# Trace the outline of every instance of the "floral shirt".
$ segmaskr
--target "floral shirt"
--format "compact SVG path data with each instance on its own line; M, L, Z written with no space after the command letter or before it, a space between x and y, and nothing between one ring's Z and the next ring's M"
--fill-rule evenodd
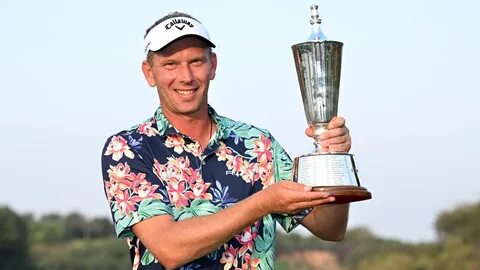
M102 157L103 182L118 237L127 239L133 264L132 269L165 269L131 231L131 227L140 221L159 215L170 215L176 221L214 213L228 207L282 179L290 179L292 166L291 160L284 150L268 131L220 116L209 106L209 113L216 125L216 131L205 150L201 152L199 143L180 133L167 121L160 107L153 117L139 125L110 137L105 144ZM275 219L289 233L308 212L296 216L280 215L267 215L244 230L215 251L180 268L181 269L274 269Z

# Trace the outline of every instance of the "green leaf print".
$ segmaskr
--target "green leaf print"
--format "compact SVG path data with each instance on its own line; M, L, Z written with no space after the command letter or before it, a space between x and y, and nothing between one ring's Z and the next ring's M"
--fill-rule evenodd
M134 216L132 215L128 216L124 215L120 217L122 218L115 218L115 229L117 233L118 236L123 238L125 237L129 237L133 236L133 234L129 228L133 225L134 221ZM116 216L119 211L115 214Z
M274 269L274 253L273 244L272 242L266 241L260 236L258 236L255 241L255 246L254 250L252 254L252 257L259 258L261 261L260 265L260 269Z
M291 160L287 153L274 138L272 138L273 157L274 161L275 181L286 180L291 179L292 169L293 165Z
M148 265L154 261L155 259L155 258L151 252L147 249L144 253L141 259L141 264L144 265Z
M232 129L236 124L237 122L225 117L218 116L216 119L217 123L219 123L220 129L221 130L217 130L219 133L223 135L222 138L225 139L229 137L230 136L230 132L226 132L226 130Z
M140 204L138 210L139 221L140 220L141 220L155 216L169 214L167 215L172 215L172 212L170 208L164 203L161 200L157 199L144 199Z
M256 138L247 139L243 142L245 142L245 147L248 149L254 149L255 147L255 140L258 140L258 137L254 137Z
M250 131L252 128L252 126L250 125L245 124L241 123L239 123L232 127L232 130L239 136L243 138L251 138Z
M246 152L245 150L245 155L246 157L250 157L253 158L257 156L256 152L253 150L247 150Z
M181 220L189 218L211 214L218 212L220 209L220 207L213 205L209 200L203 199L194 199L190 205L189 207L183 206L178 212L174 211L175 219L177 220Z
M133 233L129 230L125 230L133 220L133 215L127 216L121 213L120 209L118 207L116 202L112 202L111 205L111 211L112 211L115 224L115 230L117 234L117 236L122 237L126 237L133 236Z
M249 134L250 137L259 137L262 132L265 137L269 137L270 136L268 131L264 129L256 127L252 127L251 125L248 135Z
M158 130L160 134L164 134L166 130L170 125L170 124L163 114L159 115L157 113L157 124Z
M268 215L263 218L264 227L263 228L263 237L259 235L257 239L255 241L255 249L253 255L254 255L259 258L263 257L265 255L269 252L273 252L273 244L275 240L275 222L272 217L271 215Z
M274 260L275 258L274 253L275 231L275 222L271 215L269 215L263 218L264 225L263 230L263 237L260 236L259 235L255 241L255 247L252 256L260 259L261 261L259 268L262 269L274 269Z
M245 148L250 150L245 151L245 156L248 156L253 158L256 157L256 154L254 150L253 150L255 147L255 140L258 140L258 137L253 137L255 138L252 138L244 140Z

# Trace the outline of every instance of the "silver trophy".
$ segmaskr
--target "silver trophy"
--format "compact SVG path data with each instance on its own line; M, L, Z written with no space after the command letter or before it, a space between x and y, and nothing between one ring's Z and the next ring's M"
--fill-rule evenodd
M328 123L337 115L341 69L342 51L343 42L327 40L320 28L321 21L318 14L318 5L311 5L311 21L312 31L308 41L293 45L292 47L303 103L308 124L314 126L315 152L295 158L293 180L311 186L315 189L329 192L336 198L335 203L343 203L371 199L371 193L361 186L355 165L353 155L346 153L338 153L322 152L319 138L321 134L327 130Z

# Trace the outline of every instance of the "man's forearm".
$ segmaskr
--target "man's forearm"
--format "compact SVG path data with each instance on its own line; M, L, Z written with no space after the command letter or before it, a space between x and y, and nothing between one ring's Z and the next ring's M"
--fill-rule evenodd
M324 240L331 241L339 241L343 239L346 231L348 220L349 204L330 204L318 206L312 209L311 213L303 219L301 223L305 227L311 232L318 237Z
M206 255L215 250L228 241L244 229L263 217L269 213L260 203L262 194L259 192L231 207L225 209L214 214L187 219L176 222L172 220L170 216L161 216L152 218L141 222L133 227L133 231L160 262L168 268L176 268L184 264ZM158 222L158 219L165 219L170 218L169 222Z
M166 268L176 268L208 254L227 242L248 226L270 213L279 213L294 214L306 209L314 207L330 202L329 194L321 191L314 191L303 185L289 181L280 181L254 194L232 206L214 214L182 220L177 222L168 215L159 216L144 220L133 226L133 231L141 241Z

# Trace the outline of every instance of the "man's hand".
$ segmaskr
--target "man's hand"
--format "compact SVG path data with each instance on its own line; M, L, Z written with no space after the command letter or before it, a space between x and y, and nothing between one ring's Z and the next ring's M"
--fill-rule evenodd
M289 181L282 181L271 185L262 192L264 196L264 200L262 200L262 206L266 213L276 213L295 214L306 209L333 202L335 198L330 196L329 192L312 191L312 187Z
M312 187L289 181L281 181L271 185L267 188L256 194L254 196L262 197L259 202L263 212L272 213L283 213L292 215L306 209L312 209L310 213L300 223L319 238L329 241L338 241L342 240L345 234L348 220L348 214L349 204L330 204L336 200L330 193L313 190Z
M327 131L320 135L322 151L326 152L330 152L345 153L349 151L351 147L351 138L349 133L349 129L345 125L345 119L342 117L334 117L329 123L327 127ZM310 137L314 137L314 130L313 126L309 126L305 131L305 134Z

